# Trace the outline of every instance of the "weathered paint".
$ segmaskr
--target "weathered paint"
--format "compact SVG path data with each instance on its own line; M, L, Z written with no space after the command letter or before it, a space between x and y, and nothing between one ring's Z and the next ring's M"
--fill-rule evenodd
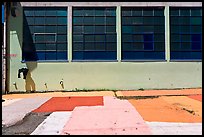
M78 107L75 108L72 113L72 117L69 120L65 125L61 133L63 135L69 134L74 135L117 135L135 135L139 134L142 135L151 135L150 129L140 115L134 108L127 100L120 100L116 98L112 97L104 97L104 106Z
M145 121L154 122L174 122L193 123L198 123L202 122L202 103L199 101L194 100L184 96L174 96L170 97L164 97L144 99L136 99L138 100L132 99L127 100L133 105L143 118ZM193 110L195 113L188 112Z
M202 87L202 62L130 62L71 62L71 51L72 47L68 46L69 51L68 52L69 60L64 62L31 62L21 63L22 55L22 36L23 28L22 7L19 7L20 16L15 17L9 16L9 39L10 47L9 54L15 54L15 57L10 57L10 65L9 72L10 76L8 79L10 92L22 91L31 90L43 91L50 90L64 90L87 89L94 89L96 90L100 89L119 90L129 90L142 88L145 89L162 89L185 88L193 88ZM30 70L26 80L17 77L18 69L23 68L21 67L26 67ZM53 3L44 3L31 2L27 3L22 1L21 5L28 6L33 6L36 4L39 6L48 5L46 6L53 5ZM127 6L129 5L134 6L131 3L117 3L109 3L109 7L114 5L117 6L117 14L120 14L120 5ZM151 3L141 2L143 3L134 3L140 5L134 5L139 6L143 5L151 6L151 4L154 6L172 4L170 3L161 2L156 4ZM69 6L79 6L83 3L68 3L70 2L64 4L64 6L68 6L68 11L72 8ZM71 41L72 37L71 28L68 29L68 42L71 46ZM201 6L201 3L192 3L192 6ZM64 89L60 84L60 80L64 80ZM87 3L82 6L93 6L93 3ZM118 34L117 38L118 44L122 40ZM63 5L63 3L55 3L55 7L56 6ZM117 24L119 24L120 20L119 16L117 15ZM71 11L69 11L68 18L71 19ZM188 3L183 3L182 6L189 6ZM121 28L118 26L116 31L120 32ZM118 51L117 58L120 59L120 52ZM12 84L16 81L16 86ZM70 20L68 24L70 26L71 22ZM100 2L95 5L99 6ZM104 3L103 6L106 4L107 7L107 3ZM165 57L169 58L169 55ZM45 85L46 82L47 88Z
M65 111L66 112L61 111L63 112L54 112L52 113L39 125L38 126L31 134L32 135L59 135L65 124L69 119L72 113L73 112L69 112Z
M38 108L32 111L35 112L47 112L64 111L72 111L75 107L80 106L102 106L103 104L103 98L102 96L98 96L88 97L89 96L84 97L80 97L74 96L76 97L53 97L49 100L43 104Z

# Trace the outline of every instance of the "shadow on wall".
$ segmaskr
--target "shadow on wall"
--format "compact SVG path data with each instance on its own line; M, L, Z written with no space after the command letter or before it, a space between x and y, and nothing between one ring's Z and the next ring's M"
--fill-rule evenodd
M31 76L31 75L30 71L28 71L25 81L25 87L26 91L28 91L32 92L36 91L35 84Z
M29 27L27 19L25 18L25 14L23 11L23 9L20 2L16 2L16 10L17 14L16 16L12 16L12 14L10 14L11 16L10 27L10 31L15 32L16 36L17 34L19 45L20 43L21 52L18 52L22 58L20 58L19 62L24 61L26 65L26 66L29 70L26 77L25 82L25 90L28 91L35 91L36 89L34 80L32 78L31 74L37 67L37 56L35 47L33 41L32 33ZM13 10L12 12L14 12ZM13 46L12 44L11 46Z

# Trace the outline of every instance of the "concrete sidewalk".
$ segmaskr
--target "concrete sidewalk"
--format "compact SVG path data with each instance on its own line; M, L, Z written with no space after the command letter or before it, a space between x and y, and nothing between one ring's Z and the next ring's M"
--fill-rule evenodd
M166 135L170 134L179 135L202 135L202 88L198 89L167 90L121 91L102 91L80 92L51 92L45 93L11 94L3 95L4 102L2 102L2 123L5 127L1 129L7 129L11 131L6 134L12 133L19 134L24 133L34 135L44 135L52 134L61 135L68 134L72 135L77 134L113 135L117 134L132 135L144 134L149 135ZM9 126L14 125L20 122L23 124L16 126L15 133ZM140 97L144 96L148 98L142 99L133 99L138 96ZM26 119L31 124L26 126ZM46 112L43 118L39 116ZM151 96L157 96L157 98L151 98ZM127 97L123 99L119 97ZM32 125L32 131L30 127L28 127ZM128 97L133 97L133 98L128 99ZM69 109L70 106L73 109ZM28 117L24 119L27 115Z

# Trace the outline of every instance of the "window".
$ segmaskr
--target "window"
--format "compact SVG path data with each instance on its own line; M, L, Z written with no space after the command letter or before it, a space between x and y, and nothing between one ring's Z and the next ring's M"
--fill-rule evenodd
M22 60L25 61L34 61L63 60L67 60L67 8L41 7L36 8L26 7L24 8L23 35L23 47Z
M75 8L74 6L73 11L73 36L72 40L73 50L73 60L116 60L117 56L117 49L116 28L116 11L115 13L116 8L109 7L109 8L102 7L98 7L88 8L89 7L81 8L79 7Z
M164 60L165 58L165 35L164 16L164 8L162 7L154 7L156 8L148 7L122 7L122 60Z
M202 12L202 8L196 7L170 7L170 29L171 27L170 34L170 38L171 42L170 47L170 59L173 60L201 60L202 58Z

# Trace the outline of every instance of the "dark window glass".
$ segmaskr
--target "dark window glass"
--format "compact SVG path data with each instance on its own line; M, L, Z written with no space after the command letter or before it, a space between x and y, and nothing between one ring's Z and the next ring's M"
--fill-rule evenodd
M84 33L90 33L90 34L94 33L95 29L95 27L93 26L84 26Z
M129 59L134 60L159 59L164 60L165 50L165 30L164 21L165 23L164 16L164 7L140 7L142 8L134 7L129 8L123 7L121 8L122 14L124 10L125 17L122 16L122 60L127 60Z
M171 27L170 36L171 41L170 48L170 57L171 59L180 60L194 60L200 59L201 61L201 54L202 50L201 46L202 40L201 36L202 34L202 17L201 12L202 8L196 7L170 7L170 15L171 13L170 20L170 29Z
M116 51L113 51L113 49L117 49L116 40L116 8L108 7L109 8L101 7L82 7L80 8L73 8L73 37L73 60L111 60L116 59ZM84 37L80 41L76 41L77 38L74 38L76 34L80 34ZM76 17L80 15L84 17ZM81 13L83 10L84 14ZM109 44L109 48L107 47Z
M64 25L68 24L67 23L67 18L65 17L58 17L57 20L57 24Z
M53 26L45 26L45 33L54 33L58 30L56 30L56 26L52 25Z

